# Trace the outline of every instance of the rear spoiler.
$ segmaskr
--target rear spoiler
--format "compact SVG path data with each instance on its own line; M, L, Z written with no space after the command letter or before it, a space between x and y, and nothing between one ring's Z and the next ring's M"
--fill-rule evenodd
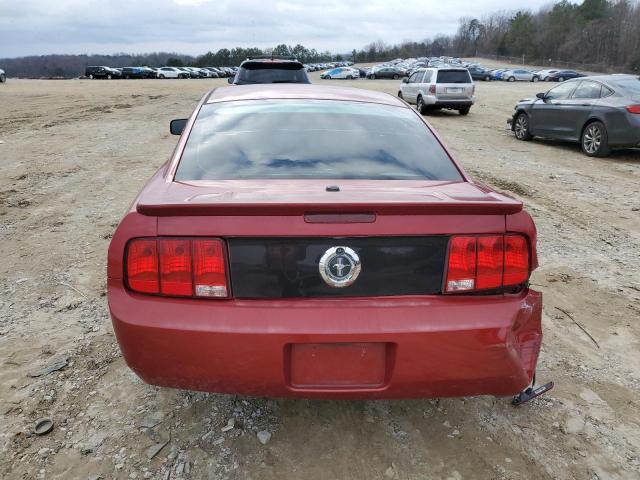
M330 185L320 189L317 181L290 181L235 180L212 182L202 185L164 181L162 168L156 174L135 201L136 211L142 215L159 217L174 216L255 216L266 215L296 216L308 214L362 213L388 215L504 215L519 213L523 208L522 202L501 193L496 192L479 183L434 181L428 182L387 181L379 182L342 181L340 187Z
M294 204L272 203L215 203L178 203L154 204L138 203L136 209L138 213L147 216L249 216L272 215L293 216L313 214L340 213L371 213L385 215L503 215L519 213L522 209L522 203L516 201L508 202L502 201L484 202L433 202L411 203L369 203L363 204L353 203L347 204L307 203Z

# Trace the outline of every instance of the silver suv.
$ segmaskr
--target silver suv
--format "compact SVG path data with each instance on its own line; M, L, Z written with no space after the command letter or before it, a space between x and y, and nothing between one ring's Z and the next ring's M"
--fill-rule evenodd
M442 109L458 110L461 115L467 115L475 100L475 86L470 74L466 68L458 67L442 67L438 68L421 68L413 72L409 78L404 78L397 95L410 104L415 104L420 113L425 115L429 110Z

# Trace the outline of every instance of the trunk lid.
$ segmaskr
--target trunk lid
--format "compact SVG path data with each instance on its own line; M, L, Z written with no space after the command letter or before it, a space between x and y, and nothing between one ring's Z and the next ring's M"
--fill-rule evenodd
M220 182L162 183L145 190L138 199L137 210L141 214L156 216L158 236L207 236L223 238L227 246L231 290L234 299L271 298L352 297L437 294L441 293L449 238L451 234L502 233L505 229L505 215L521 211L522 203L482 186L467 182L388 181L268 181L229 180ZM321 259L332 248L352 249L360 258L363 268L354 284L342 288L329 285L321 272ZM326 186L338 185L339 191L327 191Z

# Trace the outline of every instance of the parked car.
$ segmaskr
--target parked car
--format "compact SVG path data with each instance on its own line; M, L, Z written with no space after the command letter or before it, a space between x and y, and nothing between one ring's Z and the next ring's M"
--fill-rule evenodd
M492 71L492 79L495 80L502 80L502 77L503 73L507 71L507 69L497 69Z
M147 67L124 67L122 70L122 74L123 78L128 79L142 79L155 78L156 74L155 70Z
M575 142L579 142L584 153L589 156L606 156L614 148L636 147L640 146L640 77L633 75L604 75L569 80L543 93L537 94L536 98L523 100L516 105L514 116L510 119L512 128L518 140L529 140L536 136Z
M234 77L229 77L228 82L235 85L254 84L277 83L311 83L303 64L296 60L274 57L266 58L254 58L246 60L241 64L239 69Z
M412 74L409 78L403 79L398 96L410 104L415 104L418 110L422 115L433 109L444 109L458 110L461 115L467 115L475 100L475 86L468 70L463 67L452 67L448 68L428 68L420 69Z
M157 70L157 77L161 79L180 78L178 79L190 78L190 74L176 67L162 67Z
M479 80L488 81L492 80L492 76L489 70L485 69L484 67L478 66L471 66L467 68L473 80Z
M325 72L323 72L320 76L321 79L356 79L360 77L360 71L349 67L339 67Z
M369 72L368 79L383 79L385 78L398 79L405 76L405 72L397 67L391 66L386 66L375 69L373 69Z
M540 81L548 81L548 76L551 74L555 73L559 70L557 69L548 69L544 70L540 70L536 72L535 71L535 75L539 78Z
M122 77L122 72L119 70L114 68L103 66L88 66L85 70L85 76L91 79L117 79Z
M539 77L537 76L531 71L523 69L513 69L505 71L501 74L501 79L509 82L522 81L535 82L539 81Z
M7 78L6 76L6 72L2 69L0 69L0 83L5 83Z
M355 102L351 89L308 85L261 85L223 88L207 93L190 118L172 121L170 132L183 135L169 161L148 181L116 229L109 246L107 291L110 316L126 364L146 382L159 386L265 397L368 398L439 397L518 394L533 381L541 342L542 295L529 287L530 273L537 267L535 226L521 202L473 181L438 139L432 127L402 101L379 91L359 90Z
M549 74L546 78L547 81L551 81L562 82L569 79L578 78L584 77L585 75L577 72L573 70L560 70Z

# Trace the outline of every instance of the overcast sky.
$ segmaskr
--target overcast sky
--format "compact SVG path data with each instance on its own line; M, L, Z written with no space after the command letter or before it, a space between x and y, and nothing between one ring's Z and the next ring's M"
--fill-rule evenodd
M552 0L318 0L0 0L0 58L55 53L142 53L156 51L176 52L195 55L225 47L243 46L272 47L280 43L293 45L300 43L307 47L336 52L347 52L379 39L391 44L405 40L423 40L439 33L455 33L458 19L463 16L480 16L495 11L522 8L536 9Z

